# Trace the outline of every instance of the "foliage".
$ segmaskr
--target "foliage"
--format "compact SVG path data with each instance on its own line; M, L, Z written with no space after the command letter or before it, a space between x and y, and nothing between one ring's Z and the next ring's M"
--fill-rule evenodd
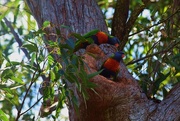
M180 44L179 33L179 21L180 10L178 0L172 0L166 1L161 0L157 1L151 1L146 8L138 17L131 31L129 36L129 40L124 49L126 55L125 62L128 68L132 74L139 82L142 88L149 98L156 98L162 100L176 83L180 82L179 73L180 75L179 66L180 61L179 56L179 48ZM110 29L112 24L113 13L109 14L115 6L117 1L113 0L109 2L105 0L97 0L98 3L102 10L107 23ZM130 1L129 12L129 18L131 14L138 6L144 3L140 0L135 1Z
M179 55L179 48L180 44L178 30L179 28L177 20L180 13L180 8L174 4L171 0L165 2L161 0L159 1L150 3L148 6L138 18L136 22L129 38L130 40L125 49L128 54L129 55L134 58L139 59L139 61L135 61L132 63L127 63L129 68L132 69L132 72L139 81L143 88L149 98L154 98L163 99L174 85L180 81L178 76L176 76L180 73L179 66L180 60L177 56ZM147 12L150 14L145 16L145 12ZM130 58L125 61L131 61ZM175 62L174 58L177 57ZM131 4L136 4L132 2ZM171 63L176 63L174 65Z
M44 111L56 100L58 100L58 104L56 108L56 114L54 118L58 118L61 108L62 110L63 106L67 99L71 102L73 102L76 108L78 107L78 103L76 98L71 90L72 89L67 88L67 81L72 84L76 84L79 91L84 96L84 102L89 97L85 89L89 88L93 89L96 85L88 81L91 78L100 72L89 74L87 74L84 69L84 63L82 58L74 54L75 43L73 42L71 38L64 40L61 36L56 33L58 37L56 42L48 40L45 42L48 46L48 48L53 48L49 54L46 54L46 49L45 45L37 45L37 43L40 44L42 40L41 37L45 34L43 30L49 25L48 22L44 22L43 28L36 31L31 32L24 36L24 40L23 44L20 48L26 49L28 53L26 56L31 58L26 62L22 62L12 61L2 53L3 57L6 62L4 69L1 74L1 87L2 95L5 95L5 98L3 102L7 100L17 107L18 112L17 119L28 111L37 103L43 98L43 106L40 111L42 117L47 117L54 110ZM43 96L37 99L34 104L29 104L29 108L22 112L26 98L30 96L32 98L31 91L34 91L32 85L37 85L39 82L41 76L43 80L41 82L40 93ZM74 33L73 36L80 40L85 37L78 34ZM33 115L34 114L24 115L23 119L29 120L28 116ZM60 58L60 61L53 57L54 54L58 55L58 58ZM55 99L55 94L59 94L58 99ZM18 97L22 98L22 103L20 103ZM22 90L20 94L18 94L18 90ZM62 41L66 41L63 45ZM8 86L11 80L10 86ZM37 92L37 96L40 96Z
M51 105L55 99L54 95L58 95L58 102L55 116L53 113L53 117L56 118L66 102L67 99L77 107L78 103L76 98L71 90L65 87L67 84L65 80L68 80L70 84L75 84L83 95L85 100L89 97L86 92L87 88L93 88L95 85L87 80L90 78L98 74L87 75L83 69L85 66L81 58L73 54L73 51L76 46L72 38L66 39L64 44L60 44L65 40L62 38L58 29L55 34L57 35L57 41L53 42L48 40L44 43L42 35L46 34L43 30L51 24L47 21L43 23L43 28L38 29L35 21L32 17L28 8L24 2L19 0L12 1L11 0L0 3L0 31L0 87L1 111L0 109L1 120L15 120L14 112L23 119L28 120L33 119L35 115L33 111L40 107L40 102L43 98L43 107L49 107L49 98ZM149 98L154 98L163 99L174 85L180 81L180 56L179 51L180 45L179 32L179 18L180 7L171 0L167 1L159 0L160 1L151 2L139 16L129 36L129 40L124 49L126 55L125 62L129 70L132 74L139 82L142 88ZM113 0L110 2L107 0L97 0L98 4L102 10L109 29L111 31L113 13L117 0ZM132 12L137 6L142 4L141 0L131 1L130 5L129 16L130 16ZM93 33L89 33L84 36L74 33L73 38L80 40L86 40L84 38ZM18 53L23 57L19 60L14 59L14 53ZM65 63L59 63L56 57L51 55L55 53L60 56L60 60ZM51 53L47 53L47 49L54 48ZM46 117L49 113L43 115ZM77 81L81 78L81 82ZM39 95L39 89L40 87L40 94Z

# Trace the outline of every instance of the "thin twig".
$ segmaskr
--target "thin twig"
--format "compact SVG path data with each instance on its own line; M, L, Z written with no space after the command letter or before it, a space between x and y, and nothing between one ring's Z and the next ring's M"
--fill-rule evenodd
M126 66L130 65L143 60L145 59L153 56L156 55L163 53L165 53L172 49L173 48L179 43L180 43L180 42L178 42L176 43L167 49L154 53L146 56L139 59L133 60L127 63Z
M27 90L26 91L26 92L21 105L19 110L18 111L17 118L16 116L16 121L18 121L18 120L21 115L21 111L25 102L26 98L31 87L35 81L37 79L35 78L36 70L33 74L31 83L30 84Z
M143 29L139 31L129 35L128 37L135 35L143 31L148 30L153 27L158 25L170 19L172 19L170 18L177 14L180 10L179 8L178 10L177 10L171 15L165 19L163 20L161 20L157 23L151 26L147 27L146 27Z
M27 112L35 106L43 97L40 98L28 109L20 114L21 115L25 114Z
M167 20L162 20L164 21L161 21L151 26L147 27L146 27L143 29L137 32L131 34L127 37L130 37L139 33L143 31L148 30L153 27L158 25L166 21Z

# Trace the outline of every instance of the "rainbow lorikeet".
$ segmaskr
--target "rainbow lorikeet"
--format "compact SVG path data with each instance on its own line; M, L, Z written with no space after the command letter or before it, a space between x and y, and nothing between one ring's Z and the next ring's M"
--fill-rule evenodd
M89 45L93 43L97 44L98 45L107 43L115 46L118 47L120 43L119 39L117 37L109 36L105 33L101 31L99 31L94 34L90 36L87 36L85 37L86 39L82 41L77 41L76 44L74 51L76 51L81 48L85 48Z
M119 52L116 52L110 57L105 61L101 67L102 71L100 74L101 75L107 78L109 78L113 77L114 82L115 81L120 68L120 62L124 56L124 53L121 51L117 51Z
M117 37L109 36L105 33L101 31L97 32L94 36L93 34L91 37L94 41L94 43L98 45L107 43L115 46L118 47L120 43L119 39Z

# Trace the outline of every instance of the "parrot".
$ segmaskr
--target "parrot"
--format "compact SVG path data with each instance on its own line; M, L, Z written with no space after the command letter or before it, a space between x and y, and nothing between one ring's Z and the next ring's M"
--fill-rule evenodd
M97 32L94 36L93 34L91 37L94 41L94 43L98 45L107 43L115 46L118 47L120 43L119 39L116 37L107 35L107 34L101 31Z
M125 55L124 56L124 52L120 51L113 53L112 56L109 57L102 65L100 69L101 70L103 71L99 74L107 78L109 78L113 77L113 81L115 81L120 68L120 62Z
M119 39L116 37L107 35L105 32L99 31L98 32L92 35L85 38L85 40L81 41L77 41L75 45L76 45L74 51L76 51L80 49L80 48L84 48L84 49L89 45L93 43L94 43L98 45L107 43L113 45L114 45L117 49L120 43Z

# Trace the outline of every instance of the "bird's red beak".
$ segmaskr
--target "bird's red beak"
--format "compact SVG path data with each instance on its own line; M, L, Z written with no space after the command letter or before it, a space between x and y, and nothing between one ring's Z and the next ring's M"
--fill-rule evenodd
M125 54L122 54L122 58L126 57L125 56Z
M117 44L116 42L115 47L117 47L118 49L119 45L118 42Z

